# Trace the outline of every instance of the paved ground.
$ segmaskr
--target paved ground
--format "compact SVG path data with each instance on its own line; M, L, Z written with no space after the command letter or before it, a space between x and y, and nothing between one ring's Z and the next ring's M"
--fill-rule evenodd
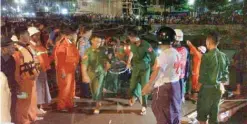
M127 106L128 101L123 99L107 99L103 102L103 106L101 112L101 114L97 115L92 115L92 110L93 104L91 100L87 100L83 99L85 100L76 100L78 106L77 106L73 112L67 113L63 113L51 110L49 110L47 114L44 116L44 120L36 122L36 124L154 124L156 123L155 118L152 112L150 107L149 108L148 106L148 111L146 116L143 116L139 115L140 110L141 106L138 102L132 107ZM195 105L190 102L185 102L187 103L184 103L183 111L183 115L188 114L188 112L192 112L195 108ZM149 102L149 106L150 106L150 101Z
M241 109L233 116L232 115L232 119L231 117L225 124L247 124L247 106Z

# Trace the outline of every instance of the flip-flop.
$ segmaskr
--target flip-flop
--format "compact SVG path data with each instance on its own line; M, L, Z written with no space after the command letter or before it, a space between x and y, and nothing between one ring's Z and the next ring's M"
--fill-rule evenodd
M140 114L142 115L146 115L147 111L148 110L144 107L143 107Z

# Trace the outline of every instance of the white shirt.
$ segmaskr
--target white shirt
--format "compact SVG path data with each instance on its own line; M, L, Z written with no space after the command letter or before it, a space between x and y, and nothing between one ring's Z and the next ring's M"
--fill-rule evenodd
M4 73L0 71L0 80L1 78L0 85L0 111L1 109L0 116L0 123L2 124L6 123L10 123L11 121L10 111L11 105L11 93L9 87L7 78Z
M181 58L180 54L178 53L176 49L172 48L170 48L161 52L157 59L158 63L158 65L160 68L158 75L156 78L154 86L154 88L156 88L166 83L170 83L179 81L179 79L181 72L180 62Z

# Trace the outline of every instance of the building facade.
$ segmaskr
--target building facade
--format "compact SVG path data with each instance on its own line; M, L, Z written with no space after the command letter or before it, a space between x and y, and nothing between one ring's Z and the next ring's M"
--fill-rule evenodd
M78 4L77 12L88 12L97 13L105 15L114 16L121 16L123 12L123 10L122 1L120 0L77 0Z

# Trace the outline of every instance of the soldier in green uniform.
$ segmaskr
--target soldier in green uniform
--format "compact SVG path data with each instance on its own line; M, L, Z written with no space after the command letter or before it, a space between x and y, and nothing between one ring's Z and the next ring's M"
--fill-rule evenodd
M101 102L100 101L102 97L104 77L106 76L108 70L110 65L109 64L107 57L103 48L100 47L101 43L101 38L97 37L93 37L91 40L92 46L86 50L86 51L82 59L82 73L83 81L86 82L90 82L90 87L92 95L93 100L97 101L96 102L96 107L94 111L94 114L99 114L99 110L101 105Z
M118 78L119 74L115 73L108 72L105 78L104 88L112 93L118 93L120 87ZM113 37L109 39L107 46L106 52L108 56L109 61L110 59L111 64L120 61L116 56L116 49L118 46L118 39L115 37Z
M207 49L209 50L202 58L201 64L200 71L199 81L202 85L199 92L198 97L197 111L198 115L197 118L200 123L201 124L206 124L208 115L209 115L209 124L217 124L218 122L217 115L218 117L219 109L219 105L221 97L225 90L224 88L224 84L228 79L228 73L229 75L228 67L230 63L226 55L222 52L217 49L217 47L219 43L219 37L217 33L213 32L207 36L206 43Z
M136 92L140 91L141 93L141 90L149 80L151 68L153 67L150 67L151 63L153 63L156 58L156 55L152 48L150 44L146 41L141 40L138 36L138 30L133 29L128 31L128 38L130 39L131 43L131 54L129 59L127 63L127 67L130 68L132 62L132 73L131 77L130 82L129 94L131 98L129 101L130 106L132 106L134 103L136 99L135 96ZM147 95L143 95L145 96L142 96L142 106L141 115L145 115L146 114L147 100ZM138 83L140 83L140 85L138 88Z

